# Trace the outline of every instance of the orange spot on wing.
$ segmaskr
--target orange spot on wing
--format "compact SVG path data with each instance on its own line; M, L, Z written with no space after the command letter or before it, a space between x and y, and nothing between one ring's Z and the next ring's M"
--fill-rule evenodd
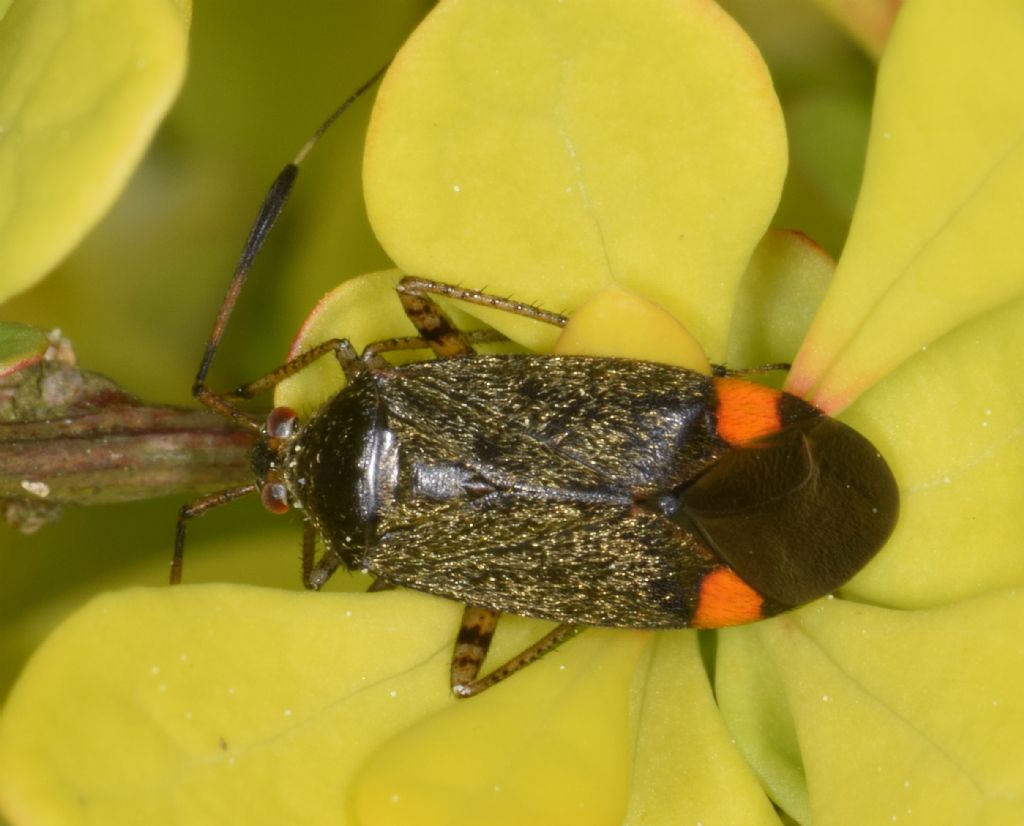
M692 627L703 629L720 628L755 621L762 618L763 597L737 575L731 568L720 567L712 570L703 579L700 586L698 605L691 623Z
M782 427L777 406L782 392L753 383L733 378L714 379L718 398L717 415L717 434L730 445L739 445L767 434L777 432Z

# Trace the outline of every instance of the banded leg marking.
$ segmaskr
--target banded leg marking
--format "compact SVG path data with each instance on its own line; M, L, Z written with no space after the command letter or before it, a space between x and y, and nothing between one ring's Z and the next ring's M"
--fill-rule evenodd
M451 665L451 689L456 696L470 696L470 689L476 682L476 678L488 652L500 614L493 610L467 605L464 610L453 653Z
M395 286L406 313L423 338L429 345L437 357L449 357L470 354L474 352L468 336L456 328L435 301L430 296L435 295L515 314L563 328L568 320L565 316L547 311L531 305L473 290L458 287L415 276L406 276Z
M499 615L498 612L473 606L466 606L454 649L451 670L451 689L456 698L467 698L478 694L534 662L583 630L582 626L562 623L536 642L482 678L477 677L491 643Z

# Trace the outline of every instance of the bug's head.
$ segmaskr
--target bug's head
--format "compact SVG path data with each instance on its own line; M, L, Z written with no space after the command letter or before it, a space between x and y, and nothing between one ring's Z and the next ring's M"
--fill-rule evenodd
M284 458L287 447L298 431L298 414L290 407L275 407L269 414L254 444L252 452L252 467L259 489L261 502L268 511L275 514L285 513L291 505L288 487L285 482L283 468Z

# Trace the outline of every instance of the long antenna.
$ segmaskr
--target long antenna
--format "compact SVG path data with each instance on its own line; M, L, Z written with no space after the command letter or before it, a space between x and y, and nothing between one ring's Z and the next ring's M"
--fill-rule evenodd
M253 260L261 249L269 232L283 209L297 177L299 165L334 122L357 100L380 79L388 67L390 61L365 82L334 110L275 179L263 201L248 236L223 302L218 313L198 369L192 388L193 397L211 410L255 429L259 429L259 424L235 406L223 395L210 390L205 383L212 362L238 298L248 276Z

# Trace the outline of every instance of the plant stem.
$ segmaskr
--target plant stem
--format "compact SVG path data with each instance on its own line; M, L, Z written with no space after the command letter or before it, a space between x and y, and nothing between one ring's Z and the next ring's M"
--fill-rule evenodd
M184 497L251 482L249 456L254 432L207 411L144 403L104 377L58 361L40 361L0 380L0 511L8 523L28 533L56 517L63 505L94 505L175 495Z

